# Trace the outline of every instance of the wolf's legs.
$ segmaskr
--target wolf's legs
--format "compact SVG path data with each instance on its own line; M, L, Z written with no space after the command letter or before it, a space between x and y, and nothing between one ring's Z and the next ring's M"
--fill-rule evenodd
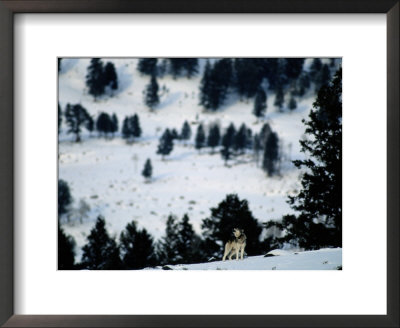
M239 249L239 247L237 248L236 249L236 260L240 259L239 258L240 247Z
M244 252L244 246L242 246L241 249L241 260L243 260Z
M228 244L226 244L225 246L224 257L223 255L223 260L224 262L226 258L229 254L231 250Z

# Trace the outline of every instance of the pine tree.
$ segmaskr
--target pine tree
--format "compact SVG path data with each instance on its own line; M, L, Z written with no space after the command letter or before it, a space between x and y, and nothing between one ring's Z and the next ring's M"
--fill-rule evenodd
M88 68L88 72L86 76L86 84L89 89L89 91L88 89L89 94L93 96L95 100L100 96L104 94L105 88L105 83L103 71L103 62L98 58L95 58L91 59L90 64Z
M144 168L142 172L142 175L145 177L146 181L150 181L152 174L152 167L150 159L147 159L145 163Z
M207 109L210 108L210 101L209 96L210 98L211 82L211 66L209 61L207 59L202 79L200 85L200 105Z
M114 129L114 124L112 119L109 115L109 114L103 112L99 114L99 115L96 122L96 129L99 133L100 135L103 134L106 136L110 133L113 133Z
M187 74L186 74L189 79L194 76L198 73L198 59L196 58L186 58L185 66Z
M157 72L157 58L141 58L139 60L137 68L139 72L145 75L149 75L151 76L156 74Z
M159 87L155 76L154 73L151 77L150 83L147 85L145 95L145 102L148 107L152 110L159 104L159 97L158 93Z
M268 123L265 123L262 128L260 132L259 137L261 148L262 149L264 149L268 138L270 133L273 131Z
M294 97L292 96L289 101L288 106L288 108L292 111L296 109L297 107L297 103Z
M287 58L286 60L285 73L289 81L297 79L303 71L303 67L305 60L304 58Z
M74 133L75 135L75 142L80 142L81 140L80 134L81 132L81 126L87 122L89 115L86 109L79 104L73 105L67 104L65 113L66 121L67 124L69 128L67 132L68 133Z
M69 186L67 182L59 178L58 183L58 214L59 216L63 214L67 213L69 205L70 205L72 201L72 197L70 191Z
M267 96L264 90L260 87L257 92L254 103L253 114L258 118L262 117L266 114L265 113L267 106Z
M71 270L75 269L75 246L76 244L74 239L70 236L66 235L62 228L61 228L59 224L58 229L58 270Z
M180 264L189 264L199 262L205 259L202 255L201 248L201 240L199 236L195 233L192 225L187 214L184 214L182 220L177 223L177 238L176 247L178 255L176 261Z
M132 138L133 135L131 125L131 121L130 117L126 116L123 121L122 128L122 136L124 139L128 139Z
M342 247L342 241L342 72L340 68L331 83L321 88L310 112L308 121L302 120L306 126L306 134L312 137L300 141L304 153L311 155L308 159L293 161L297 168L305 167L308 171L302 176L302 189L298 195L289 197L289 203L294 210L300 213L294 222L289 222L293 226L288 236L302 247L309 249L314 249L327 246Z
M107 62L104 68L104 78L103 76L105 86L108 86L114 91L118 89L118 79L115 67L113 63L109 62Z
M139 117L136 113L131 117L132 135L133 137L138 138L140 137L142 133L142 128L141 130Z
M263 169L267 172L268 176L272 176L277 173L277 169L276 165L279 159L279 142L277 134L275 132L271 132L268 137L266 143L264 150L263 165Z
M202 149L205 145L206 138L203 126L201 123L198 127L197 132L195 138L195 148L199 150L200 153L201 147Z
M235 151L240 153L243 154L247 144L247 129L244 123L240 126L240 127L238 131L235 135L234 138L234 142L233 146Z
M99 216L94 227L87 238L88 242L82 249L83 252L81 265L85 268L91 270L117 270L121 268L121 260L119 254L119 248L115 240L108 235L105 226L105 220Z
M211 208L211 216L203 220L202 225L203 235L205 239L205 248L207 251L207 255L221 258L223 253L223 246L232 236L232 232L234 228L244 229L247 239L246 253L249 255L258 255L262 250L262 246L259 240L262 229L257 221L253 216L248 206L248 201L244 199L240 200L236 194L228 194L224 200L215 208Z
M278 88L276 92L276 96L275 98L274 105L280 109L278 110L281 110L283 106L284 102L284 95L283 90L282 88Z
M115 113L113 113L111 119L112 124L111 126L112 130L111 128L111 133L113 134L119 130L118 121L118 119Z
M227 161L231 158L232 153L232 149L236 132L236 130L232 122L227 129L224 135L223 135L221 144L222 144L221 154L222 156L225 161L225 165L227 165Z
M162 156L162 160L164 160L164 157L169 154L173 149L173 140L170 132L169 129L166 129L160 139L158 147L157 154L163 155Z
M254 96L259 88L262 80L262 68L259 61L257 59L247 58L238 58L234 60L235 83L236 89L240 97L250 98Z
M172 215L169 215L166 224L166 228L165 235L160 241L158 245L158 256L160 265L173 264L178 264L180 259L179 254L177 247L178 241L179 240L178 233L178 227L176 221L176 217Z
M130 222L132 223L127 224L125 230L121 232L120 239L120 244L122 259L122 263L123 269L132 270L142 269L148 267L154 266L156 264L155 251L153 239L146 229L138 230L134 221Z
M322 66L322 62L320 58L314 58L311 64L309 74L310 77L313 82L316 82L321 72Z
M220 137L220 132L219 125L217 124L213 124L210 129L210 131L207 140L207 146L211 148L212 150L212 154L214 153L214 149L219 145L221 136Z
M186 120L183 124L181 131L180 138L182 140L190 140L191 136L191 129L189 124Z

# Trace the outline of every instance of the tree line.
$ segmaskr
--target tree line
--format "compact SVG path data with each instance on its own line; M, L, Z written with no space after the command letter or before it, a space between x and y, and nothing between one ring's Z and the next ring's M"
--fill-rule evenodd
M231 237L234 228L239 227L245 229L248 240L246 252L249 256L258 255L269 250L268 246L261 239L262 226L250 211L247 200L242 200L235 194L228 194L224 200L219 203L217 207L210 209L211 215L201 222L202 236L198 235L194 230L187 213L180 219L173 215L169 215L166 224L164 236L157 241L144 229L139 229L135 221L130 222L120 234L119 239L111 237L107 230L105 219L99 215L87 238L87 242L82 248L82 256L80 262L75 262L76 243L73 238L65 233L60 223L58 229L58 268L64 270L84 269L97 270L105 270L142 269L147 267L162 266L170 264L187 264L220 259L223 251L223 246ZM59 218L65 211L65 203L59 199L63 205L64 210L60 211L59 206ZM65 188L65 184L60 183L59 187ZM65 193L59 193L61 195L65 198Z

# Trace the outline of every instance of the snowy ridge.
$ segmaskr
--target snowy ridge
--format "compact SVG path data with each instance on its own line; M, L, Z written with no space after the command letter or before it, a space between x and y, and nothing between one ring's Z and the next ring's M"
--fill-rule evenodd
M194 264L188 264L170 265L162 267L158 267L155 269L174 270L342 270L342 248L336 248L334 249L330 248L328 249L322 249L314 251L307 251L299 252L279 250L275 250L268 253L269 256L262 255L249 257L242 260L231 260Z

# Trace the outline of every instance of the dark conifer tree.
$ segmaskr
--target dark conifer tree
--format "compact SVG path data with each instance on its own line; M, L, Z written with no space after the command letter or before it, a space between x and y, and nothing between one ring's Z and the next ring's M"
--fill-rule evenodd
M94 121L92 116L90 115L89 114L86 121L86 125L85 125L87 130L91 133L93 132L94 128Z
M202 79L200 85L200 103L204 108L209 109L211 104L210 99L210 94L212 85L211 78L211 66L209 61L207 60L204 71Z
M178 253L176 262L183 264L187 264L199 262L204 260L201 250L201 240L199 236L195 233L192 225L187 214L185 214L182 219L182 220L177 223L177 241L176 246Z
M314 58L311 64L310 68L309 75L312 81L315 82L317 81L318 77L321 73L322 66L322 62L320 58Z
M221 144L222 144L221 154L222 156L225 161L225 165L227 165L227 161L231 158L232 154L232 150L234 141L235 133L236 135L236 130L232 122L227 129L224 135L223 135Z
M221 136L220 137L220 132L219 125L217 124L213 124L210 129L209 134L207 140L207 146L211 148L212 150L212 154L214 153L214 149L219 145Z
M108 86L114 91L118 89L118 79L115 67L113 63L109 62L107 62L104 68L104 80L105 86Z
M186 68L186 59L184 58L171 58L169 59L170 63L170 72L173 78L175 79L181 75Z
M173 140L170 132L169 129L166 129L160 139L158 147L157 154L163 155L162 156L162 160L164 160L164 157L169 154L173 149Z
M324 85L328 84L331 79L331 75L329 66L327 64L323 64L321 71L317 79L316 80L316 91L318 94L319 89Z
M152 172L152 167L151 160L149 159L147 159L144 166L142 173L142 174L146 180L146 181L150 181L151 180Z
M99 216L94 227L87 238L88 242L82 249L83 253L81 267L91 270L116 270L121 269L122 266L120 256L120 251L114 239L109 236L105 226L105 220Z
M96 128L99 133L100 134L104 134L104 136L106 136L110 133L113 133L114 131L114 126L112 118L109 115L109 114L103 112L99 114L99 115L96 122Z
M117 117L115 113L113 113L111 117L112 127L111 133L113 134L119 130L118 118Z
M86 77L86 84L89 90L88 89L89 94L93 96L95 100L100 96L104 94L105 84L103 68L103 62L98 58L95 58L91 59L90 64L88 67L88 71Z
M273 131L268 123L265 123L262 128L260 132L259 137L261 148L262 149L266 148L265 147L265 145L270 133Z
M71 236L66 235L62 228L61 228L59 224L58 229L58 270L71 270L75 269L75 246L76 244L74 240Z
M166 223L166 228L165 235L158 244L158 256L159 260L158 261L161 265L172 264L178 264L181 258L178 251L177 246L179 238L178 233L178 227L176 221L176 217L170 214Z
M67 132L75 134L75 142L80 142L81 140L80 134L81 132L81 126L87 122L89 115L87 111L84 107L79 104L73 105L67 104L65 114L66 122L69 128Z
M244 229L247 239L246 253L249 255L256 255L260 254L262 250L262 246L259 240L262 229L257 221L253 216L248 206L248 201L244 199L240 200L236 194L230 194L215 208L211 208L211 216L203 220L202 225L203 235L205 239L205 250L207 251L207 255L221 258L223 254L223 245L232 237L233 229L237 228Z
M274 105L280 109L278 110L281 110L283 106L284 102L284 95L283 90L282 88L278 88L276 92L276 96L275 98Z
M69 205L71 204L72 200L72 198L69 187L67 182L59 178L58 183L58 214L59 216L63 214L67 213Z
M277 163L279 159L279 142L277 134L275 132L271 132L268 136L264 150L263 163L263 169L267 172L268 176L272 176L276 174L277 172Z
M235 134L233 147L236 152L240 152L242 155L247 145L247 129L244 123L240 126L240 127L237 133Z
M186 120L183 124L181 131L180 138L182 140L190 140L191 136L191 129L189 124Z
M149 75L151 76L156 74L157 72L157 58L141 58L139 60L137 68L139 72L145 75Z
M194 76L198 73L198 59L196 58L186 58L185 63L186 75L189 79Z
M303 72L300 76L298 81L296 90L296 94L301 97L305 95L305 94L308 90L309 89L311 84L309 75L308 73L303 71Z
M125 229L120 236L120 244L122 259L123 269L130 270L135 270L153 266L156 264L155 250L154 246L153 239L149 233L144 229L140 230L136 228L136 223L133 221L127 225Z
M200 153L201 148L205 147L206 136L205 135L204 129L202 124L201 123L198 127L197 132L195 138L195 148L199 150Z
M314 249L327 246L342 247L342 242L342 73L340 68L331 83L322 87L310 113L308 122L303 120L306 126L306 134L312 137L300 141L303 151L311 156L307 159L294 161L297 168L307 168L308 172L302 176L302 189L297 196L289 197L289 202L294 210L300 213L294 222L289 222L292 226L287 238L298 243L302 247L309 249Z
M131 139L133 136L131 124L131 120L130 117L126 116L123 121L122 130L122 137L125 139Z
M142 130L140 124L139 116L135 113L131 118L132 136L136 138L140 137L142 133Z
M287 58L286 60L285 73L288 79L291 80L295 80L299 77L303 70L303 67L305 59L303 58Z
M294 97L292 96L289 101L288 106L288 108L292 111L296 109L297 107L297 103Z
M236 89L240 97L250 98L255 95L261 83L262 79L262 68L257 60L249 58L238 58L234 60L235 82Z
M260 87L259 88L256 94L254 104L253 110L253 114L258 118L263 117L265 114L267 106L267 96L264 90Z
M159 87L156 78L157 77L153 74L151 77L150 83L147 85L145 95L145 102L148 107L152 110L159 104L159 97L158 93Z

